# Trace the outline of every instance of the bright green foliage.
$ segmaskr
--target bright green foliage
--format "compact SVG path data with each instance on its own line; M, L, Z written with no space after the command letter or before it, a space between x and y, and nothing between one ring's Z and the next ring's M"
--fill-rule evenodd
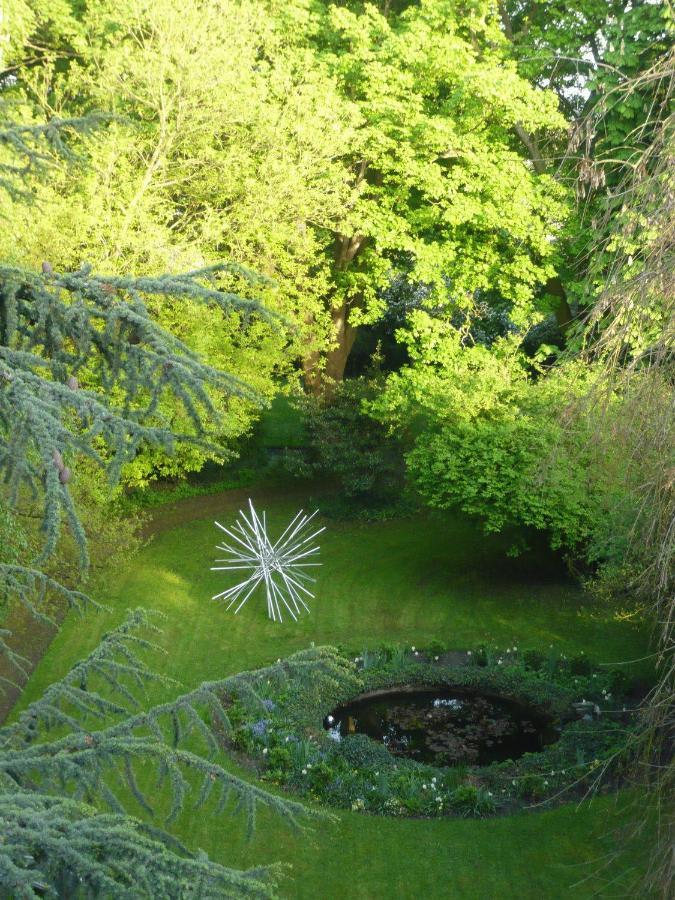
M35 96L69 108L83 104L113 111L123 118L88 146L90 164L86 172L62 173L40 191L50 211L37 225L27 216L15 219L14 252L39 260L47 251L64 266L77 266L83 252L92 265L114 272L159 272L196 268L226 258L248 264L274 278L280 289L263 288L264 301L303 322L309 309L319 311L319 297L327 290L321 260L323 249L312 226L328 226L348 201L343 169L333 158L349 140L350 127L331 86L296 39L303 32L292 26L284 4L272 19L260 14L259 3L185 4L171 0L92 4L75 23L78 63L21 73ZM287 365L286 333L267 329L242 336L236 322L217 329L207 308L187 318L184 310L162 303L154 311L162 321L214 364L238 373L265 395L272 394L271 370ZM251 424L251 408L228 414L231 432L238 435Z
M220 142L226 109L220 101L213 107L214 76L230 85L227 114L244 120L241 133L259 132L244 112L257 109L242 80L257 45L256 31L228 24L247 41L248 50L232 57L232 47L215 6L210 18L174 3L171 17L157 4L123 6L98 4L58 32L47 31L56 63L47 54L39 65L23 71L13 92L19 101L26 92L33 103L24 105L32 115L54 115L54 108L105 108L121 115L79 146L77 151L89 161L87 167L52 167L48 181L29 182L43 213L36 217L32 207L15 203L5 211L13 226L5 235L2 255L21 265L38 265L46 257L60 270L77 269L83 258L96 269L119 275L134 272L158 276L168 272L199 270L220 262L227 249L213 211L232 202L215 189L226 173L248 195L238 160L240 135L233 135L232 158L223 158L221 169L212 165L208 141ZM245 320L233 309L225 318L215 304L188 304L165 295L150 302L152 316L215 367L227 370L253 387L261 399L273 394L272 369L284 367L287 333L278 320L274 329L261 319ZM124 471L125 480L138 485L157 475L174 476L201 466L207 456L225 459L234 440L249 429L259 407L250 397L212 394L212 401L222 416L218 440L221 452L183 445L170 459L162 449L146 447ZM164 397L158 408L176 430L186 430L189 423L180 405ZM235 293L245 291L248 277L234 268L220 274L219 287ZM261 209L254 199L241 213L254 229ZM190 35L198 42L207 35L215 57L195 48ZM271 301L269 283L259 280L256 291ZM240 222L231 223L238 240L247 240ZM204 196L212 196L212 213L204 210ZM227 69L227 59L238 59L239 69ZM75 52L81 64L65 63ZM230 102L237 93L240 106L235 109ZM228 259L241 259L243 254L232 252ZM270 134L275 116L268 116ZM144 26L157 25L152 35ZM278 158L278 146L268 152Z
M350 295L364 292L358 271L378 258L385 273L392 261L389 253L409 255L413 278L437 285L444 295L448 281L454 300L460 304L477 289L495 288L517 306L531 297L531 283L543 274L538 265L545 257L552 216L560 213L553 184L535 179L520 155L512 126L519 121L529 128L561 128L564 124L552 95L532 89L503 58L503 44L489 3L472 3L470 12L449 2L410 5L402 14L383 15L368 4L360 14L333 5L323 34L332 70L362 119L353 161L365 165L354 187L357 202L341 231L361 235L365 245L353 275L346 275Z
M171 0L128 0L90 5L49 38L56 63L45 57L41 66L20 69L20 82L43 109L103 108L125 117L88 146L92 165L84 176L60 176L42 190L50 211L37 225L27 217L16 217L12 245L27 258L57 257L65 267L79 264L80 255L109 271L162 271L200 266L225 256L272 276L278 285L264 299L296 321L299 329L293 353L304 357L310 383L325 362L329 376L340 379L359 323L377 320L384 308L380 293L398 269L436 288L456 306L471 306L476 291L493 291L511 308L515 319L529 319L535 287L552 273L552 241L566 213L565 192L548 176L534 173L514 129L517 122L533 132L561 133L565 125L554 94L534 88L516 72L491 2L480 0L461 6L447 0L408 5L400 12L317 2L186 4ZM271 335L253 360L241 346L241 375L264 383L274 365L284 365L283 342ZM180 309L171 325L192 345L210 331L208 319L187 320ZM201 348L219 366L237 341L229 333ZM170 314L161 303L160 318Z
M515 320L522 322L530 318L535 287L550 275L551 239L564 215L564 194L549 177L538 177L526 163L514 130L517 122L534 131L560 130L564 125L554 95L533 89L505 59L505 47L491 3L424 2L405 6L402 12L379 12L370 4L355 11L331 4L320 34L321 52L349 104L358 112L359 126L347 162L351 170L352 200L335 232L335 291L330 303L339 346L328 357L327 375L339 378L358 323L376 320L384 308L381 294L396 270L405 270L410 280L431 285L430 302L449 300L453 309L472 307L477 292L492 291L507 304Z
M594 371L571 363L551 371L527 371L531 365L511 338L500 339L490 347L466 345L457 330L420 312L413 317L413 330L407 334L413 364L390 376L385 394L371 405L371 413L397 429L406 429L413 446L407 457L409 475L428 504L441 508L455 507L481 519L487 531L502 531L513 526L524 526L548 533L551 545L595 562L619 559L627 541L628 518L635 503L630 491L636 486L624 483L630 462L620 443L613 447L610 436L617 433L618 407L614 402L607 412L607 441L595 446L589 439L593 423L588 415L577 415L573 429L563 411L575 403L582 409L583 398L593 387Z
M595 497L588 492L583 456L570 459L561 446L564 430L551 414L557 405L547 409L534 390L519 403L499 411L496 416L457 424L420 438L408 459L411 473L420 491L433 507L458 507L470 514L481 518L487 531L502 531L506 526L523 525L549 532L552 547L574 550L588 540L597 515ZM555 447L558 451L552 464L548 459Z

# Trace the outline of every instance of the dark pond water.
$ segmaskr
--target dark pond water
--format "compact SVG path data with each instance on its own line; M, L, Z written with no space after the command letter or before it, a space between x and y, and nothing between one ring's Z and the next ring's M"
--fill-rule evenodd
M450 688L426 688L414 691L399 691L356 700L337 709L323 723L337 741L350 734L364 734L383 743L391 753L427 763L443 766L462 764L477 765L517 758L528 752L537 752L560 737L550 720L534 708L501 698L476 694Z

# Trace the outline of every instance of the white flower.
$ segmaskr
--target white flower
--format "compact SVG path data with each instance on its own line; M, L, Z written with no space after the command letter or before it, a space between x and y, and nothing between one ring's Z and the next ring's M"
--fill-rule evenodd
M467 655L470 656L472 655L472 651L468 650L470 651L467 651Z
M434 658L435 661L438 661L439 660L439 656L437 654Z
M377 776L379 776L380 772L379 774L379 771L376 771L375 774Z
M312 764L310 763L307 764L307 769L310 769L312 766Z
M419 656L419 652L417 651L416 650L414 655L416 656Z
M501 659L500 658L497 662L498 665L502 665L503 664L503 660Z
M331 715L330 714L327 718L327 722L330 724L331 724L335 721L333 716Z
M548 786L549 783L548 780L544 780L543 784L545 785L543 786Z
M436 783L437 779L436 777L432 777L432 780L431 778L432 783Z
M425 790L427 789L427 785L426 784L422 784L422 789Z
M412 645L411 649L414 653L415 649L415 646L413 646Z
M518 649L517 646L514 646L513 648L513 652L517 652Z
M307 774L307 769L305 768L302 769L302 774L305 775Z
M507 648L506 651L507 654L510 654L511 653L511 649L509 648Z
M285 742L288 742L289 740L289 736L286 736L285 738Z
M266 746L262 751L263 755L266 755L268 753L268 749Z

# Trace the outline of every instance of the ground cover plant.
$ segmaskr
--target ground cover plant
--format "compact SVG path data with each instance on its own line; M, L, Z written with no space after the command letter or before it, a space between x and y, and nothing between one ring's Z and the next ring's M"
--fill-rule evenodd
M336 666L295 684L291 678L281 691L269 687L263 706L250 704L244 695L233 694L238 726L231 738L235 747L255 759L262 777L285 784L293 792L320 799L324 803L389 815L438 816L455 814L482 817L528 805L578 799L594 781L606 785L622 766L622 753L635 726L634 709L627 713L625 691L628 686L625 672L607 667L596 672L585 654L569 660L565 654L543 654L515 647L503 651L481 648L465 653L464 665L444 661L443 648L436 646L436 654L420 649L393 647L370 649L351 660L331 650ZM356 695L381 691L398 686L458 687L467 696L466 705L476 704L476 695L496 696L529 704L532 710L548 717L558 733L551 745L516 759L481 766L471 761L476 724L470 724L462 744L462 730L451 729L456 741L446 765L448 747L439 751L436 763L422 763L394 751L362 734L344 734L338 742L325 727L327 716ZM489 744L499 740L499 720L492 721ZM417 727L430 727L429 723L412 722Z

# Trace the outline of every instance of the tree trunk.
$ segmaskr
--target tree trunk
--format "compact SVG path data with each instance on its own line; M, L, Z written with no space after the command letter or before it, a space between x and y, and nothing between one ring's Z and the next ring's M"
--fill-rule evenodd
M545 291L555 297L557 301L554 309L554 313L559 327L563 335L574 319L568 302L565 289L559 276L555 276L548 280L545 286Z
M321 392L322 385L321 356L318 350L313 350L305 355L302 360L303 380L306 392L314 396L318 396Z
M307 354L303 361L303 379L307 390L314 395L324 394L329 395L333 392L337 384L343 380L346 364L357 334L357 328L349 322L350 309L359 306L358 300L352 299L350 301L344 300L331 308L332 333L331 338L336 344L326 352L324 368L321 364L321 355L315 351ZM347 268L365 244L366 238L362 235L337 235L335 243L335 269L339 271Z
M328 351L326 358L325 372L324 372L326 383L325 388L328 393L335 389L336 384L343 380L347 361L356 337L357 329L349 323L349 306L344 302L340 307L333 309L331 314L334 337L337 341L337 346Z

